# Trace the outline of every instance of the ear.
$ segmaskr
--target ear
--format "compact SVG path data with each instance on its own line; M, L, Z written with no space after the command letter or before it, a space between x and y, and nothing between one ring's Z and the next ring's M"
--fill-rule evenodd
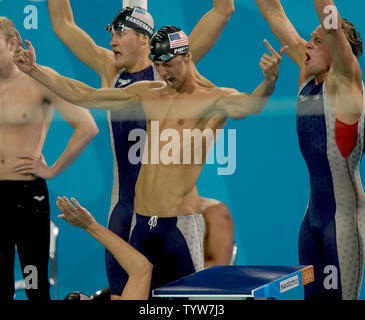
M143 34L141 35L140 36L140 42L142 46L148 46L149 49L150 45L150 40L148 36Z
M191 60L192 60L192 56L191 52L189 52L185 54L184 57L184 61L187 62Z
M18 46L18 42L16 38L14 37L11 39L10 39L8 43L9 43L9 47L11 51L15 52L15 50L16 50Z

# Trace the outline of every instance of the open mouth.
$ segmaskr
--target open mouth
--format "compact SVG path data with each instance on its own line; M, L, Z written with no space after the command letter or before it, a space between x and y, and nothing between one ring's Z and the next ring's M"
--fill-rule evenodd
M310 55L308 53L304 53L306 54L306 58L304 63L306 64L304 65L308 65L311 59Z
M118 51L116 50L112 51L114 52L115 58L119 58L121 55L122 54Z
M167 77L169 78L165 78L166 83L171 87L173 86L175 82L175 78L171 77Z

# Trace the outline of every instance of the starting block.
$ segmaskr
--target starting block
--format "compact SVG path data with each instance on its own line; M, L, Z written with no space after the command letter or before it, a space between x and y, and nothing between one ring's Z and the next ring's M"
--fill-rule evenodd
M313 266L213 266L156 289L152 291L152 298L186 298L191 300L198 299L227 299L231 300L238 299L258 299L262 298L273 299L280 297L280 295L292 289L302 287L314 281L314 271Z

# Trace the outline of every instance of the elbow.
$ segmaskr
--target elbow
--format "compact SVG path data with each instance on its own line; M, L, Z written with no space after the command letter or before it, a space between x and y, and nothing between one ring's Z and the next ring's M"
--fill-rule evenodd
M235 10L235 7L233 3L232 6L226 9L225 13L224 11L224 15L225 15L227 19L231 19L229 18L234 14Z
M222 17L224 17L227 22L228 22L228 21L231 17L235 11L235 7L233 3L232 4L232 5L225 8L223 9L225 10L217 10Z
M99 132L99 130L95 122L92 120L91 122L86 125L84 129L85 135L87 137L87 141L90 142Z
M153 265L149 261L147 258L143 257L143 258L139 264L134 270L135 275L139 277L137 278L147 279L147 280L152 278Z
M151 264L147 258L146 258L143 263L142 269L143 273L143 275L148 276L148 277L152 276L153 267L152 262Z
M61 14L56 14L51 17L51 25L53 30L56 34L58 36L62 35L62 31L63 32L66 30L71 28L74 23L73 18L71 17L66 17Z
M247 115L257 115L261 114L262 110L263 112L264 106L263 106L254 105L250 107L247 113Z
M94 120L93 120L91 124L90 123L88 131L91 139L92 139L99 134L99 129Z
M74 127L75 130L85 143L88 144L99 132L99 130L94 120L91 117L91 119L80 121L77 122Z
M258 115L262 113L263 109L263 107L259 107L261 108L254 108L252 111L252 115Z
M60 37L62 34L62 30L64 29L64 25L65 23L63 19L64 18L59 18L56 14L56 16L55 18L51 18L51 25L53 30L58 37Z

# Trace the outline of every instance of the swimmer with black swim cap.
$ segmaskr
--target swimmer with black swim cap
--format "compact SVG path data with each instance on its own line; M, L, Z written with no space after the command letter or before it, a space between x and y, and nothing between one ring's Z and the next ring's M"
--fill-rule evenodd
M178 90L183 84L184 80L182 76L184 72L183 68L187 66L187 64L175 63L175 58L178 57L185 62L190 61L192 56L190 51L188 38L183 30L174 26L166 26L159 29L153 36L151 40L149 59L154 62L154 66L160 75L160 78L166 81L167 85L174 89Z
M94 41L90 41L91 37L74 22L70 0L48 0L49 13L53 28L58 36L67 47L72 48L72 52L84 63L95 71L100 76L102 88L124 88L141 81L160 80L159 76L148 57L150 50L150 38L152 37L154 24L151 15L140 9L131 6L135 1L130 2L130 8L126 8L118 13L108 29L111 33L110 50L98 46ZM114 162L113 184L108 221L108 228L124 240L128 241L129 237L134 205L135 187L141 166L132 164L128 160L128 153L134 142L127 139L130 132L136 129L146 130L146 123L143 111L133 111L128 112L108 111L107 116ZM195 64L213 47L234 10L234 0L215 0L211 1L213 7L199 22L190 35L190 48ZM112 299L119 299L128 278L127 272L123 271L118 262L111 253L106 252L106 271ZM150 28L141 23L137 23L138 19L147 24Z
M177 27L171 26L165 26L158 30L153 36L151 40L150 50L151 50L149 57L153 62L158 61L166 62L178 55L183 55L190 52L188 38L183 30Z

